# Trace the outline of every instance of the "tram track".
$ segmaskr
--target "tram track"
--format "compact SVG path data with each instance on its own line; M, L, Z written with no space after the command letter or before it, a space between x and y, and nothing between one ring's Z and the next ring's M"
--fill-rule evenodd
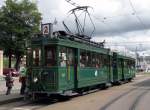
M136 110L136 108L140 101L149 91L148 89L144 91L137 96L132 105L129 109L130 110Z
M144 83L141 87L141 85L144 81L145 84L148 80L149 81L150 78L145 78L147 79L143 79L139 80L140 79L136 80L138 79L134 80L137 82L131 82L130 85L131 83L130 87L132 85L133 88L121 94L113 99L109 101L103 106L98 110L107 110L109 107L122 98L127 96L129 94L137 90L140 90L138 91L143 90L145 90L137 96L136 97L135 101L134 99L132 106L128 109L131 110L135 110L136 107L139 102L142 98L142 97L146 95L150 89L149 87L147 87L149 88L145 87ZM140 83L140 87L139 85Z
M100 110L108 110L106 109L110 106L123 97L124 97L130 93L138 89L139 88L133 88L129 90L115 98L110 101L102 107L101 106Z

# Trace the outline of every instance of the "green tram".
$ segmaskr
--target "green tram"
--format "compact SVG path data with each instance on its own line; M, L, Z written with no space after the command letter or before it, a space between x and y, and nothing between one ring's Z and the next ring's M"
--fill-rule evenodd
M27 85L28 83L28 92L33 96L45 95L48 96L55 94L68 95L73 92L82 93L91 89L94 88L104 87L107 83L111 83L126 80L130 80L134 77L135 73L134 68L135 60L131 58L119 55L116 53L110 51L110 49L103 48L101 44L90 41L90 39L77 36L59 34L52 37L45 37L42 35L38 35L38 37L33 38L27 52L27 56L28 80Z
M113 71L113 83L119 83L121 81L131 81L135 76L135 59L130 57L120 55L115 52L113 52L113 58L112 62L113 61L112 65Z

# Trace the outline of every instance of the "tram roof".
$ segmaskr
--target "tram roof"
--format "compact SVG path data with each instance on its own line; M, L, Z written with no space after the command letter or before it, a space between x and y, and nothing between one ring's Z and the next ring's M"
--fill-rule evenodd
M55 36L51 37L47 36L39 35L38 36L33 38L32 41L32 45L53 45L57 44L55 45L60 45L68 47L77 48L83 49L89 51L98 52L104 54L110 54L110 49L106 48L105 48L99 44L95 42L91 41L87 39L85 40L86 39L81 39L76 37L60 36L55 37L57 36Z

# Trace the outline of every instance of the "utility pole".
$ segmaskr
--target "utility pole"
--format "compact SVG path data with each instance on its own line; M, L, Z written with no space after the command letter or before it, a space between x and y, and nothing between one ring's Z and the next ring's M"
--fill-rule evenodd
M137 57L139 56L137 50L137 45L135 50L136 60L136 66L137 68L139 64L138 61L139 58Z

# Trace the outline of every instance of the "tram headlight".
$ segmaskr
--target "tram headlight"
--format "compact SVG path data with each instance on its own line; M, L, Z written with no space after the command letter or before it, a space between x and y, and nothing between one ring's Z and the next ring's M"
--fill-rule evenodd
M33 80L34 84L35 83L39 80L38 79L36 76Z

